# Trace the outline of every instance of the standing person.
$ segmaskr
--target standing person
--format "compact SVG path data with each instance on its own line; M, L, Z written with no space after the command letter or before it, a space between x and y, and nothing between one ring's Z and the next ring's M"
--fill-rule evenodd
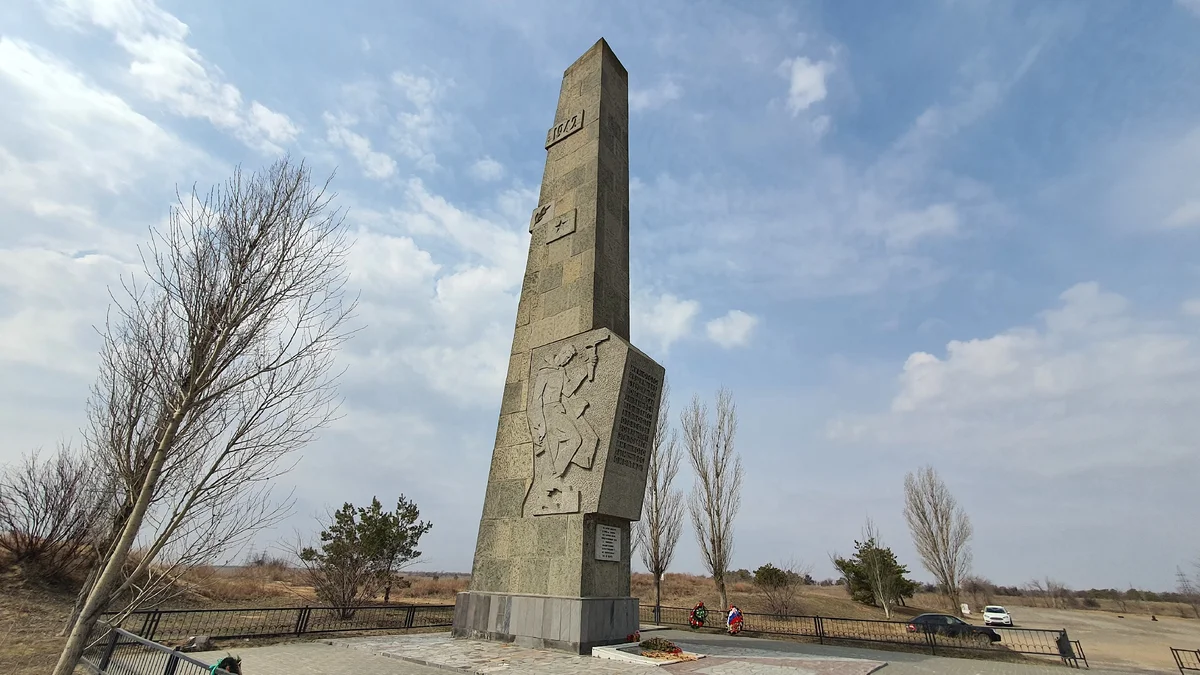
M729 607L727 622L727 631L732 635L739 633L741 629L743 621L743 616L740 610L736 606L731 604Z

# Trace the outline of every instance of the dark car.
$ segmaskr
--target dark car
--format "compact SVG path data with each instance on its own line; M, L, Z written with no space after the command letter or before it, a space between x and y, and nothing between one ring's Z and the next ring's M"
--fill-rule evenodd
M970 624L957 617L944 614L929 613L916 616L909 622L907 629L910 633L921 632L952 638L977 641L987 640L991 643L999 642L1002 638L996 631L990 628Z

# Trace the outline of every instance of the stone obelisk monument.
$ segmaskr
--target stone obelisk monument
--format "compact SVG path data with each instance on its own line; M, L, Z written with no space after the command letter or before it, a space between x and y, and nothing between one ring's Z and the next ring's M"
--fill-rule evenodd
M664 368L629 344L629 221L627 72L603 38L565 71L555 116L545 138L546 161L538 205L531 216L529 250L469 589L457 597L453 628L454 636L490 639L588 653L595 646L619 643L639 629L639 600L630 596L630 524L640 518L651 439L656 425Z

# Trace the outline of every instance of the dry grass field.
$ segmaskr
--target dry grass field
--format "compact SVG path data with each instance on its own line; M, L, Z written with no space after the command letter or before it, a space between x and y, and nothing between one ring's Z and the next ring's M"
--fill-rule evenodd
M18 576L10 571L0 574L0 672L22 675L43 675L53 670L62 640L54 636L62 626L71 608L73 598L72 593L25 584Z
M1191 610L1169 603L1127 603L1125 608L1104 605L1099 609L1057 609L1028 606L1029 598L996 597L991 600L1010 609L1020 627L1066 629L1074 640L1080 640L1093 664L1169 672L1174 670L1168 646L1200 647L1200 620L1179 618ZM24 581L15 570L0 573L0 672L32 675L46 672L52 667L61 639L54 636L69 612L73 598L69 590L48 588ZM217 608L222 607L282 607L320 604L296 570L275 566L198 569L188 576L179 596L169 604L173 607ZM799 590L797 614L882 620L882 611L852 602L841 587L806 586ZM468 586L466 575L412 575L391 591L391 603L453 604L455 594ZM700 600L715 608L719 600L710 578L669 573L664 580L663 605L688 608ZM729 588L731 600L749 614L767 610L765 601L750 582L733 582ZM894 618L901 619L928 611L947 611L939 596L919 593L907 607L898 608ZM631 591L646 605L653 604L653 587L650 575L634 574Z

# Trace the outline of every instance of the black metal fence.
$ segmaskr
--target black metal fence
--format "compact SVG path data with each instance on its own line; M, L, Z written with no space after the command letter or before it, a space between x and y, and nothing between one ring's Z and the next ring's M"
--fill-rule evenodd
M184 640L192 636L207 636L213 638L235 638L297 636L307 634L356 631L387 630L405 630L451 626L453 618L454 605L389 605L353 607L346 610L330 607L244 608L226 609L164 609L144 610L133 613L123 623L125 628L145 639L168 642Z
M928 632L904 621L896 621L807 616L778 616L743 612L742 632L750 634L781 635L810 639L822 644L838 642L858 642L902 645L931 652L961 650L1000 654L1007 653L1053 656L1075 666L1081 661L1088 666L1080 642L1070 640L1065 629L1057 630L1022 628L988 627L1001 637L996 643L985 633L979 632L958 636ZM641 620L646 623L686 626L691 610L686 608L641 606ZM724 628L726 620L726 611L709 610L706 622L707 627Z
M123 629L97 624L97 629L81 657L81 665L91 673L102 675L230 675L229 671L209 665L187 655L133 634Z
M1181 675L1186 675L1187 671L1196 672L1200 672L1200 650L1180 649L1171 647L1170 649Z

